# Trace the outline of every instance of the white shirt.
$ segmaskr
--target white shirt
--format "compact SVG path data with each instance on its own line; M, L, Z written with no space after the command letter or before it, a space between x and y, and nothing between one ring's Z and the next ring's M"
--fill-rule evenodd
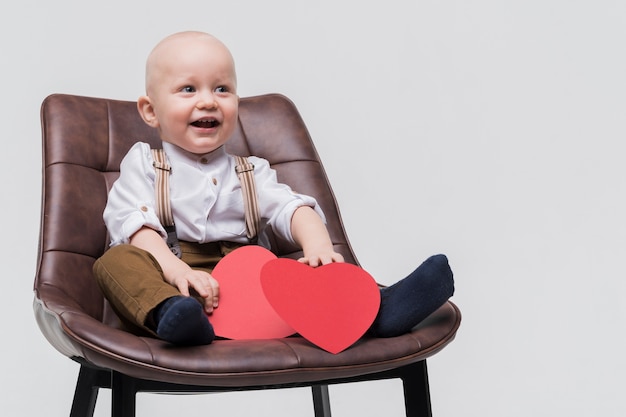
M243 198L240 181L235 171L236 162L234 157L226 153L223 147L205 155L195 155L164 141L163 148L171 165L170 182L170 193L171 205L178 238L184 241L203 243L221 241L247 243ZM129 242L130 237L144 226L150 227L166 238L166 233L155 212L155 170L149 144L138 142L129 151L122 161L119 178L114 184L109 194L103 217L111 237L111 246ZM291 232L291 218L296 208L307 205L313 208L325 220L324 216L315 199L308 196L295 193L287 185L279 183L267 160L256 157L249 157L249 162L253 164L261 221L261 230L259 234L259 244L269 248L269 243L263 229L269 224L275 234L294 244Z

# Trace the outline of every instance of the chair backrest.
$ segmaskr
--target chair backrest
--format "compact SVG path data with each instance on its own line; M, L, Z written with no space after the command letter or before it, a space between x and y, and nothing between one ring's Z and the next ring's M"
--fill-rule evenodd
M55 289L48 294L62 294L80 309L104 323L116 326L119 322L92 278L91 265L107 249L109 238L102 217L109 190L119 174L120 162L130 147L137 141L150 142L154 148L161 145L156 131L145 124L138 115L135 102L55 94L46 98L42 105L41 113L43 144L43 196L39 255L35 288L37 298L47 289ZM279 181L286 183L298 192L310 195L317 199L327 218L328 228L336 250L343 254L347 262L357 262L346 236L335 199L323 168L305 125L293 103L284 96L273 94L240 99L238 128L226 147L230 153L243 156L254 155L267 159L277 172ZM273 250L278 256L299 257L298 250L272 237Z

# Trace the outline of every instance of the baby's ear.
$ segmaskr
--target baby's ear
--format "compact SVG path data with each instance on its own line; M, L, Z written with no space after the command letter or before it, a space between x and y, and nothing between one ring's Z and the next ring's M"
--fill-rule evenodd
M154 108L149 97L147 96L140 96L137 101L137 108L140 115L146 124L150 126L155 128L159 125Z

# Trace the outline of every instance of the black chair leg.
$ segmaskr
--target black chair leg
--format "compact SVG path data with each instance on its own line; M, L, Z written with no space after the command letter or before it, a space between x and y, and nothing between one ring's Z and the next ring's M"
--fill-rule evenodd
M79 373L72 406L70 413L70 417L93 417L98 394L100 387L109 387L109 372L81 365Z
M135 379L117 372L113 370L111 378L112 402L112 417L135 417L136 403L137 383Z
M99 388L112 388L112 417L136 417L136 395L139 389L139 383L136 379L114 371L95 369L81 364L72 407L70 417L93 417ZM426 359L404 367L399 375L403 383L406 417L432 417L432 413ZM315 417L331 417L331 411L328 385L315 385L311 387L313 399Z
M429 388L426 359L404 368L401 378L403 382L406 414L407 417L432 417L432 413Z
M331 417L330 403L328 385L315 385L311 387L313 396L314 408L314 417Z

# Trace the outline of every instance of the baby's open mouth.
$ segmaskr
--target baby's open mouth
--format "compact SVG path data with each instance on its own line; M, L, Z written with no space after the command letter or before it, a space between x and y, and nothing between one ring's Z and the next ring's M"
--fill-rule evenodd
M192 126L202 128L212 128L217 126L221 123L215 119L201 119L199 120L191 123Z

